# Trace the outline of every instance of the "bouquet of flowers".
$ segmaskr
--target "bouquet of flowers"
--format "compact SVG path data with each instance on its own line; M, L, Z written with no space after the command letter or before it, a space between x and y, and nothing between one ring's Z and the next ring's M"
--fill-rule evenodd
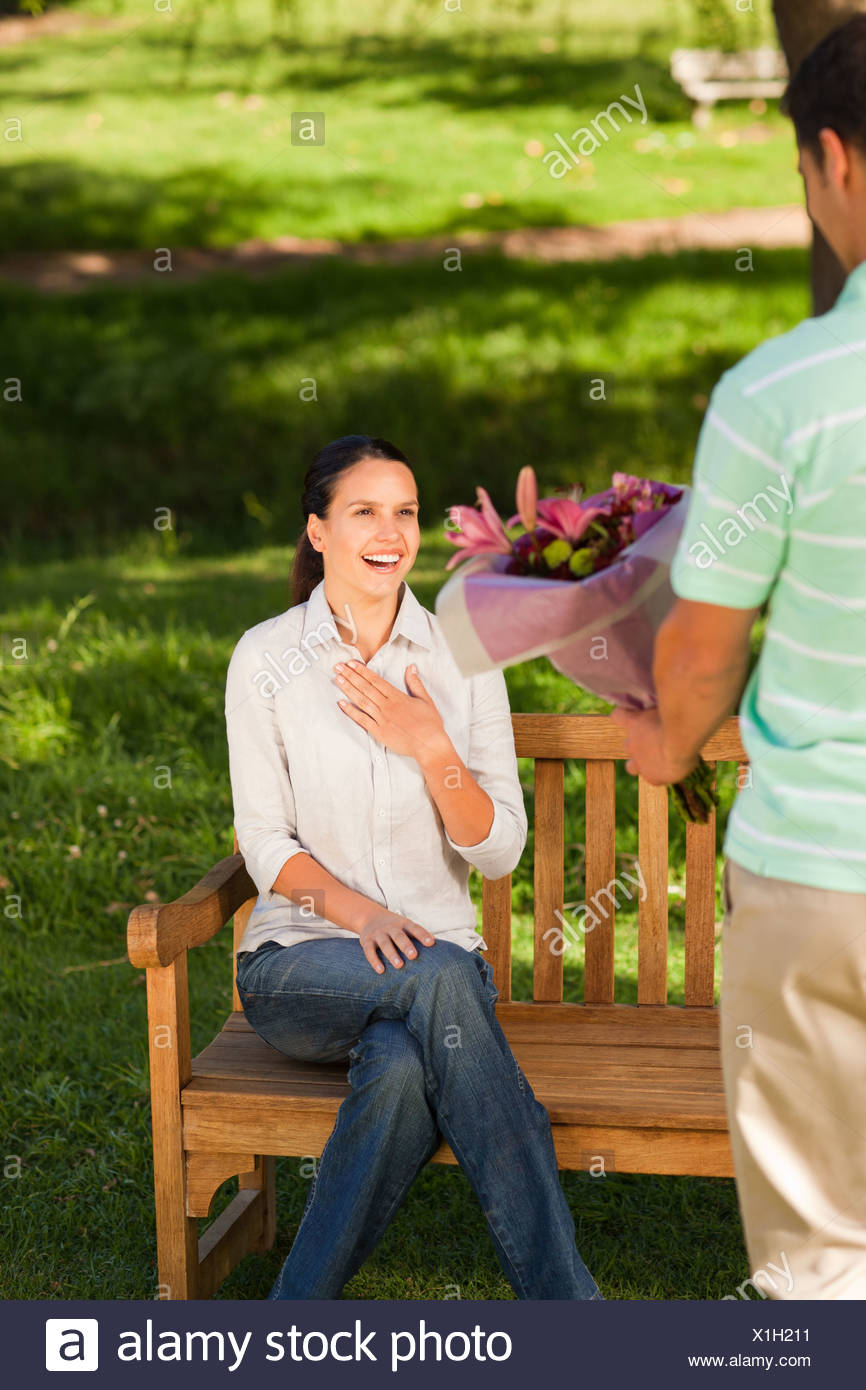
M458 548L445 569L464 563L437 594L436 612L460 670L467 675L545 654L556 668L586 690L627 709L647 709L657 704L651 669L655 632L674 601L668 575L688 506L689 489L615 472L609 489L585 498L577 483L562 496L539 499L535 471L527 465L519 473L516 495L517 513L504 524L483 487L477 487L478 508L451 506L446 538ZM710 767L703 759L684 781L672 788L675 804L686 819L704 822L717 802Z

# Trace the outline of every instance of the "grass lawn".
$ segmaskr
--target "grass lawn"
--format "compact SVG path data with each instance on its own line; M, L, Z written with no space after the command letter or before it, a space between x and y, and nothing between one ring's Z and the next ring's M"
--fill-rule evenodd
M223 715L224 669L242 630L286 606L287 546L195 559L160 552L153 537L108 557L8 568L4 576L0 681L3 829L0 881L5 904L0 1043L5 1061L0 1092L6 1195L0 1250L0 1296L11 1298L155 1298L156 1289L144 979L125 959L126 918L135 902L177 897L231 847L231 810ZM720 1298L748 1276L732 1180L568 1173L562 1179L575 1216L580 1249L608 1298ZM429 1168L420 1176L383 1242L345 1291L355 1298L448 1298L510 1298L476 1199L462 1170ZM278 1244L267 1256L249 1258L224 1284L221 1297L265 1298L302 1214L310 1167L297 1158L279 1161ZM231 935L228 929L190 957L194 1054L208 1042L230 1009ZM542 659L507 671L513 708L569 711L605 708L577 691ZM583 769L570 763L567 773L567 904L582 899ZM531 998L531 839L515 879L518 912L515 995ZM671 1002L682 1002L682 826L672 819ZM449 549L435 530L426 534L410 583L431 610ZM634 779L620 774L618 869L630 867L637 846ZM617 923L617 989L622 1001L635 1000L635 928L624 910ZM582 962L572 945L566 953L566 998L582 998ZM725 809L733 797L734 765L724 765L721 781ZM27 660L15 659L14 636L27 636ZM219 1191L216 1212L232 1195L231 1181ZM530 766L521 764L531 812ZM19 894L22 921L7 914Z
M384 266L319 263L256 280L232 273L185 286L157 276L155 282L64 296L0 287L4 340L0 377L21 380L21 401L0 403L0 441L10 505L1 522L7 554L43 560L49 552L80 556L91 548L113 552L119 541L153 526L159 506L173 509L175 530L164 534L185 555L295 540L303 521L297 504L304 472L315 451L337 435L361 431L390 437L413 461L420 490L422 523L433 527L449 505L473 502L476 483L485 485L502 512L513 512L513 486L521 464L534 463L544 489L581 478L592 492L617 469L687 482L704 407L720 373L765 337L782 332L809 313L805 252L755 252L753 273L737 272L734 252L694 253L596 265L541 263L466 255L461 272L446 272L438 259ZM603 372L610 380L606 403L588 400L587 379Z
M0 169L0 249L220 246L255 236L331 236L358 240L502 227L580 223L793 202L801 198L790 125L774 108L756 115L745 102L721 103L709 130L693 131L689 104L669 75L669 51L679 43L713 43L716 34L700 27L687 0L629 0L516 3L482 0L455 11L436 0L394 5L375 0L278 7L263 0L153 6L137 0L121 0L100 7L125 23L116 33L92 30L0 48ZM616 130L603 121L604 140L562 178L542 157L625 94L638 104L621 107ZM324 113L324 145L292 144L292 112ZM773 34L764 6L759 16L738 12L732 31L744 47Z

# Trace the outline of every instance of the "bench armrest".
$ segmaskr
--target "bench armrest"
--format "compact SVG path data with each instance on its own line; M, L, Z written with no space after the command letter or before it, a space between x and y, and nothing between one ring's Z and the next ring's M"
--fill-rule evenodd
M245 901L258 896L258 890L247 872L242 855L236 853L221 860L192 888L180 898L166 904L145 904L134 907L128 919L127 942L129 960L135 966L144 968L169 965L184 950L204 943L215 935Z

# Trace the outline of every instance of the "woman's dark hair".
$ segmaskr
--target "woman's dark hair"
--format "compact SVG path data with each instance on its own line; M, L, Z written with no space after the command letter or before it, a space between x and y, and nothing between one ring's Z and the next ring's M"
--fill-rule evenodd
M823 151L817 134L824 127L833 129L842 140L852 143L866 156L866 14L859 13L830 31L806 56L792 77L782 100L781 109L792 118L799 146L808 148L823 168Z
M324 578L324 565L322 555L310 542L306 529L306 522L311 513L321 517L327 516L338 478L348 468L366 458L375 458L398 461L410 466L407 457L385 438L356 434L341 437L325 445L316 455L305 477L301 503L305 526L298 539L290 577L291 606L306 602L314 587Z

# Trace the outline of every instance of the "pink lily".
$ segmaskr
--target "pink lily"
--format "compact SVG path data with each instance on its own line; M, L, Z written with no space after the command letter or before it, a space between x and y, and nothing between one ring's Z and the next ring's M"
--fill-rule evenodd
M541 501L538 508L541 524L555 535L573 543L581 538L596 516L609 514L609 509L605 507L587 507L568 498L558 499L551 498Z
M538 491L536 475L531 465L523 466L518 475L516 487L516 496L517 514L527 531L533 531L536 525L538 501Z
M512 544L485 488L477 486L476 491L480 512L465 506L454 506L449 509L449 519L460 528L458 532L446 532L446 538L460 550L447 561L445 568L450 569L463 560L475 555L490 553L512 554Z
M580 539L597 515L609 515L610 508L605 506L587 507L569 497L540 499L537 504L538 525L555 536L573 543ZM509 519L507 524L511 526L521 519L519 514Z

